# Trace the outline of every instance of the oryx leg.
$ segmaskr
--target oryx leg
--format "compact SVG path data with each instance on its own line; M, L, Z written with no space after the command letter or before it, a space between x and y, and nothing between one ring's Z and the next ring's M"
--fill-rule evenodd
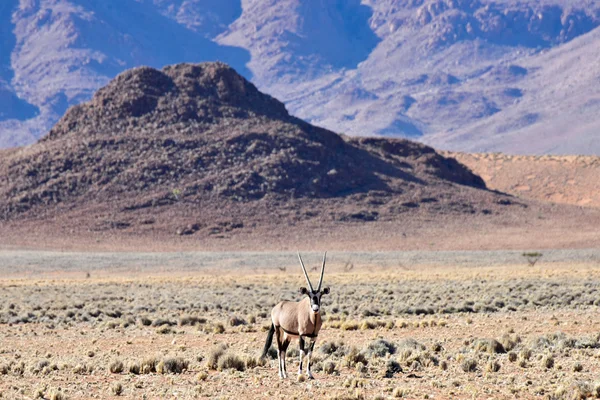
M310 363L311 359L312 352L314 348L315 344L315 340L311 340L311 342L308 350L307 359L307 370L306 368L307 377L310 379L314 379L310 369L311 365Z
M276 329L276 336L278 352L278 367L279 377L281 378L285 378L284 371L284 360L285 352L283 349L283 334L279 326Z
M305 342L303 337L301 335L299 338L299 350L300 348L299 355L299 364L298 375L300 375L302 374L303 366L304 350L305 346Z
M290 339L287 338L283 341L282 346L282 364L283 374L283 378L287 378L286 359L286 355L287 349L290 343Z

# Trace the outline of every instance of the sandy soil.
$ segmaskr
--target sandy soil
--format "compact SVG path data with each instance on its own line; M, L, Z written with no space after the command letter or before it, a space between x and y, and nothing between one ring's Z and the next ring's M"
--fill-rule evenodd
M469 153L441 152L445 155L457 159L483 178L489 188L512 194L525 199L532 199L547 202L578 205L588 207L600 207L600 157L588 156L515 156L498 153Z
M4 398L113 398L120 385L123 398L283 398L511 398L570 398L597 393L600 368L598 303L597 294L600 287L600 264L588 260L595 250L573 257L580 262L564 263L565 252L552 255L556 261L539 262L534 268L513 261L492 266L476 265L477 254L446 254L448 264L415 268L368 267L360 256L352 269L336 261L325 277L333 292L324 302L326 322L316 347L314 369L317 380L298 382L295 372L299 363L290 346L287 381L278 379L275 360L254 365L265 338L269 309L281 298L297 298L296 288L303 284L299 271L257 271L252 268L257 259L241 270L208 271L182 276L154 267L120 276L101 275L92 270L90 277L72 276L67 279L40 279L24 276L0 280L0 392ZM152 372L140 374L128 372L131 365L178 358L188 363L184 373ZM222 342L229 346L225 353L248 363L244 371L211 369L207 361ZM396 349L377 356L375 349L381 350L380 338ZM110 372L110 366L119 361L124 364L124 372ZM351 348L364 356L362 364L356 364ZM317 254L306 255L308 265L317 264ZM204 319L193 326L187 325L191 315ZM388 372L395 361L403 372ZM245 320L245 324L232 326L233 317ZM495 338L501 347L487 346Z

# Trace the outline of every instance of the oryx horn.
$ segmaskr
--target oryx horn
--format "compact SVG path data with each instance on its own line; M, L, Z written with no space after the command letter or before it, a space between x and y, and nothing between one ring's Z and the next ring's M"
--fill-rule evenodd
M312 293L314 290L310 281L306 270L302 260L299 252L298 251L298 256L302 269L308 285Z
M321 289L324 273L325 264L326 262L326 258L327 252L325 252L324 255L323 260L321 273L318 287L317 291L320 291Z

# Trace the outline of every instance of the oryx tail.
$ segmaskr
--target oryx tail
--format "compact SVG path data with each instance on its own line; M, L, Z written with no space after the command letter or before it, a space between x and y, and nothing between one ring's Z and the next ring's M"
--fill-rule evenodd
M272 343L274 334L275 332L275 325L272 323L268 333L265 345L262 353L261 358L265 358L267 355Z

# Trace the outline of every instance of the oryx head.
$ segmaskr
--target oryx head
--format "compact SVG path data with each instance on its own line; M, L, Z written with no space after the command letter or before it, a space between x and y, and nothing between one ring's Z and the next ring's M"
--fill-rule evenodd
M319 313L321 304L321 296L324 294L329 294L330 290L328 286L322 289L322 284L323 280L325 264L326 260L326 253L324 254L320 278L318 286L316 290L313 287L308 276L307 272L301 257L299 253L298 254L299 260L305 277L309 288L304 287L300 288L300 294L307 295L310 299L310 305L312 310L315 314Z

